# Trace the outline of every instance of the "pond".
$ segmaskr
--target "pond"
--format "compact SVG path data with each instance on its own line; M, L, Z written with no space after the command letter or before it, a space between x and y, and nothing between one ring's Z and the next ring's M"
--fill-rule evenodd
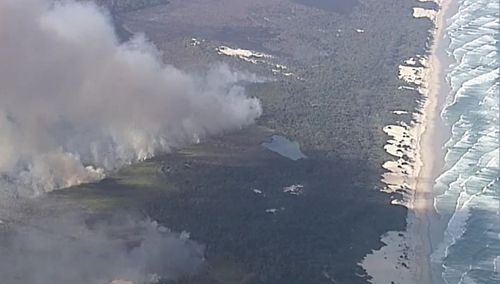
M279 154L285 157L295 161L296 160L307 158L307 156L302 153L298 142L289 140L285 137L278 135L273 135L271 138L271 142L266 142L262 143L262 146L269 150Z
M346 14L350 13L359 2L358 0L293 0L300 4L315 8L324 10L332 12L336 12L342 14Z

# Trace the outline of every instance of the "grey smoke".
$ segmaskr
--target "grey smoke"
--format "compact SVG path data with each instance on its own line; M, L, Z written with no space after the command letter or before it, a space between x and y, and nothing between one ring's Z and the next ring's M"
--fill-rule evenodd
M36 210L36 215L18 212L10 214L11 218L0 225L0 283L5 284L108 284L117 279L130 281L136 284L148 283L156 277L171 279L187 274L196 272L203 264L203 247L190 240L187 233L174 233L152 221L128 214L122 215L95 215L73 208L69 211L66 204L62 206L45 200L42 205L30 204L31 210Z
M250 125L262 113L258 99L246 97L240 82L253 78L232 71L225 65L212 66L203 76L188 74L161 62L161 53L143 36L136 36L130 41L120 45L107 12L90 3L67 1L31 0L0 0L0 186L22 195L36 195L47 191L102 179L106 173L126 164L151 157L160 152L165 152L175 147L198 141L205 136Z
M196 75L188 74L162 62L160 52L143 36L137 36L127 43L119 43L107 12L91 3L43 0L0 0L0 283L55 284L106 284L117 278L142 283L156 273L168 278L195 271L203 262L203 248L181 234L171 232L155 223L141 217L106 218L92 221L88 214L70 206L61 208L43 198L30 199L52 190L102 179L107 173L127 164L145 159L223 131L238 129L254 122L262 112L259 100L246 96L241 82L256 79L251 76L231 71L227 66L217 65Z

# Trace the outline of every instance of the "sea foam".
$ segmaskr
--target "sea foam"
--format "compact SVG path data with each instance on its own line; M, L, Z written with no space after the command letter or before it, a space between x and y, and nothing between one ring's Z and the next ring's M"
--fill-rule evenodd
M499 62L497 53L499 18L499 2L494 0L459 0L459 11L450 19L446 34L450 41L447 51L453 62L447 70L447 80L451 91L441 115L444 120L451 128L451 137L444 146L446 151L444 172L436 179L435 189L436 195L434 205L441 218L447 224L442 242L437 245L431 256L433 263L442 267L440 276L445 283L497 283L500 279L498 272L498 257L500 250L499 197L500 193L499 150Z

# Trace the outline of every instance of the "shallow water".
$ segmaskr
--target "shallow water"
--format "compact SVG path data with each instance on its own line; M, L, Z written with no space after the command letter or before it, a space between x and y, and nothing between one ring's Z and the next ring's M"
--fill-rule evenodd
M277 135L273 135L271 142L267 143L268 142L262 143L262 146L273 152L280 154L280 155L295 161L296 160L307 158L300 149L299 143L295 141L290 141L285 137Z
M308 6L328 11L340 13L349 13L359 4L359 0L295 0L295 2Z
M450 40L447 52L453 62L447 71L447 79L451 92L442 113L442 118L452 129L451 137L445 145L445 171L436 179L435 192L437 193L434 204L437 212L446 223L443 241L436 246L431 257L433 263L442 267L440 276L444 283L499 283L500 279L500 183L499 160L499 67L498 52L499 4L497 0L458 0L459 11L449 19L446 35Z

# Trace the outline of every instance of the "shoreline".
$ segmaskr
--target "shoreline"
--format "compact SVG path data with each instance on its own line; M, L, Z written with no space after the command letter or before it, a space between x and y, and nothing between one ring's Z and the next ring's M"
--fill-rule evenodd
M415 190L410 207L414 214L414 223L409 223L407 230L414 239L415 265L417 269L413 272L417 283L433 283L432 266L430 256L432 252L433 241L431 226L437 220L431 220L436 218L434 206L434 187L435 179L442 168L443 159L445 154L441 147L447 139L448 130L445 135L439 135L439 130L445 126L440 118L440 112L447 95L442 93L448 90L444 74L446 66L441 54L444 52L444 35L446 27L445 20L452 0L441 0L439 3L440 9L436 15L435 26L433 33L433 42L430 48L428 81L429 89L423 109L422 122L420 123L418 148L417 175Z
M430 283L437 284L444 284L441 274L442 272L442 266L432 262L431 256L437 245L443 240L448 221L443 219L436 211L435 206L435 198L437 194L434 187L436 179L447 170L445 167L445 158L447 151L444 146L452 136L452 129L451 125L447 125L441 116L451 89L446 76L446 71L454 62L451 57L447 54L447 48L450 43L450 39L446 37L447 20L458 12L459 4L457 0L442 0L443 10L441 16L441 31L435 35L437 40L434 53L437 71L434 79L438 83L435 87L434 99L436 104L434 110L430 112L433 116L432 120L429 120L431 127L422 133L421 152L420 157L423 164L417 185L417 191L421 185L430 196L425 196L428 207L426 213L428 244L429 249L426 253L426 260L430 269Z
M445 47L448 40L444 39L446 20L452 0L420 0L420 2L434 2L439 6L437 11L415 7L412 14L416 18L429 18L435 25L430 31L432 40L427 54L408 59L400 66L399 77L402 81L416 87L423 97L422 105L413 112L413 122L410 126L402 122L384 127L384 131L392 138L384 148L387 152L398 159L397 161L387 161L382 167L388 171L383 175L382 181L388 186L384 191L391 193L402 192L403 199L392 199L391 204L406 206L408 210L406 231L390 231L380 238L386 245L379 250L367 255L360 264L372 278L371 283L433 283L433 269L430 257L434 241L439 239L438 232L433 232L432 227L440 224L434 209L434 195L433 188L435 179L439 174L444 164L445 153L442 147L449 137L449 130L440 118L440 112L449 91L444 72L448 62Z

